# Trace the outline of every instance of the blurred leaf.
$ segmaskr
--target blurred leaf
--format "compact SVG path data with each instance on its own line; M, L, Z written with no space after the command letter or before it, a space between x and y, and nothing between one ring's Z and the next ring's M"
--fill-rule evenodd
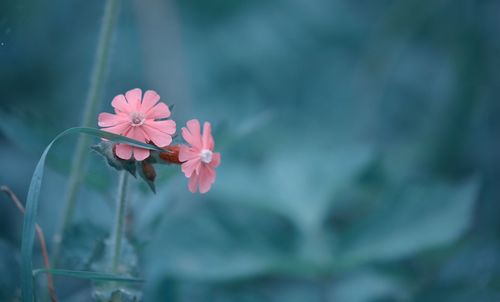
M422 293L417 293L414 298L414 301L439 302L445 301L460 302L467 302L471 301L478 302L485 302L500 301L500 295L497 288L486 288L483 286L469 286L461 284L457 286L433 287Z
M397 301L402 301L404 296L403 287L400 280L372 271L361 271L348 274L333 283L332 292L332 301L353 302L387 301L388 300L398 298Z
M118 267L118 271L123 274L130 275L136 275L139 273L138 262L137 254L134 247L127 238L123 238L121 248L120 259L120 263ZM92 270L99 271L109 271L112 255L111 256L112 250L110 245L111 243L109 237L104 243L94 254L92 258L92 262L90 266Z
M500 263L500 253L499 255L500 246L492 238L475 236L464 242L452 255L447 255L446 259L442 264L434 282L445 285L454 284L467 284L471 286L481 287L489 283L495 282L499 275L500 271L498 267Z
M116 284L112 282L94 282L94 295L98 301L141 301L142 297L142 294L136 284ZM118 268L118 273L122 276L132 276L139 275L138 259L136 251L127 238L123 238L121 246L120 261ZM95 253L92 260L91 269L94 271L109 271L112 257L111 239L109 239L101 246L100 253Z
M458 239L468 227L470 223L477 194L478 184L474 179L465 183L456 185L446 185L435 182L424 185L407 185L397 194L390 195L384 200L381 208L358 224L349 232L342 235L340 263L350 266L372 261L383 261L400 259L423 250L448 244Z
M1 239L0 240L0 272L2 272L0 275L0 301L16 301L15 299L18 293L20 277L19 279L19 253L7 242Z
M263 301L270 302L321 302L328 301L351 302L394 301L406 301L403 294L405 287L398 279L372 271L358 271L343 277L324 278L306 277L298 277L294 278L287 276L267 277L255 278L239 282L223 283L194 282L190 281L179 282L176 290L178 301L206 301L229 302L234 301L257 302ZM156 285L157 293L150 292L146 293L149 300L159 300L166 295L161 291L170 286L172 281L166 280ZM154 293L158 296L153 297Z
M257 302L261 301L272 302L279 302L283 301L292 302L321 302L326 300L329 284L322 280L311 278L289 278L285 277L269 278L264 277L242 282L231 283L230 285L224 284L217 284L210 286L206 284L197 285L195 284L189 284L181 291L181 295L192 301L200 301L213 300L219 302L241 301L248 302Z
M117 301L122 302L137 302L142 301L142 293L138 290L125 289L121 288L116 289L116 285L106 289L101 289L95 290L93 295L95 300L101 302L113 302Z
M500 273L499 266L500 260L498 243L490 237L481 232L481 234L468 234L467 238L452 248L436 253L425 253L416 258L412 259L412 265L407 273L419 277L421 281L417 282L418 286L415 291L415 301L497 301L500 297L498 290ZM434 271L433 275L415 274L415 267L420 271Z
M292 249L296 235L295 231L288 221L279 216L249 208L238 207L210 202L187 205L183 204L185 208L181 211L166 218L156 233L151 242L146 248L146 268L149 276L157 276L196 280L232 280L256 275L269 271L287 255Z
M354 146L335 149L327 152L302 145L277 150L268 160L260 165L246 166L239 166L233 163L229 163L222 167L220 176L214 190L219 198L233 202L243 203L253 207L258 207L276 212L290 218L304 231L319 228L326 216L328 209L334 201L334 196L341 189L349 185L370 162L373 157L373 151L367 146Z
M107 231L100 227L89 221L85 221L78 224L74 224L70 226L67 232L67 236L62 245L61 266L64 267L70 267L74 269L86 270L90 268L90 266L95 260L96 255L100 254L99 250L103 249L104 241Z

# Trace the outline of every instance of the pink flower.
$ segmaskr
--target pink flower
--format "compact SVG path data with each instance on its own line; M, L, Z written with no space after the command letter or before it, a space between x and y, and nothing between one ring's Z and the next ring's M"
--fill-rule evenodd
M198 120L194 119L187 122L187 127L182 127L182 136L191 146L181 146L179 156L179 160L183 162L181 168L185 175L185 176L189 178L189 190L194 194L199 186L200 193L205 193L209 191L216 178L215 168L220 164L221 158L220 153L214 152L214 141L211 132L211 125L207 122L204 123L203 136L200 132L200 124Z
M176 123L172 120L163 120L170 116L170 111L167 105L163 102L159 102L160 97L155 91L149 90L145 92L143 98L141 89L136 88L126 92L125 95L121 94L116 96L111 103L115 110L115 114L105 113L100 113L98 117L98 125L108 132L125 136L146 143L152 142L159 147L164 147L169 145L176 130ZM136 160L141 161L145 159L150 155L150 151L146 149L135 147L125 144L116 144L116 156L122 159L127 160L133 156Z

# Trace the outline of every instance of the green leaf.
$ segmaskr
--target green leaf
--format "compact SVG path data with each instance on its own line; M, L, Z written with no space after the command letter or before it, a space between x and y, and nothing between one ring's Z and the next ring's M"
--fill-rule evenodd
M139 265L138 256L135 248L127 238L123 238L121 246L120 258L121 260L118 266L118 270L115 272L118 273L128 275L139 275ZM105 242L103 242L102 246L98 246L99 250L95 251L90 266L90 270L95 271L109 271L111 268L113 247L111 245L111 237Z
M453 185L441 184L434 182L427 185L405 185L401 191L386 197L380 209L343 234L339 243L340 247L339 261L344 265L350 266L373 261L380 261L397 260L423 250L448 244L459 238L470 224L478 189L477 182L473 180L463 184Z
M385 275L376 271L363 270L347 274L333 283L333 294L332 301L353 302L387 301L399 301L403 299L404 295L404 285L401 280L398 280L397 278Z
M74 127L66 130L58 135L45 149L36 167L32 177L28 192L26 204L26 212L24 216L22 237L21 258L21 282L23 301L28 302L33 301L33 286L32 273L33 269L32 258L35 233L35 227L40 189L43 177L45 164L48 152L56 141L65 136L72 134L84 134L107 139L113 141L147 149L161 151L160 148L144 143L122 136L106 132L98 129L83 127Z
M105 248L105 240L109 230L105 230L103 226L98 225L90 221L85 221L83 222L70 225L67 231L66 240L64 240L61 250L61 259L59 263L60 267L70 267L77 270L102 270L91 267L95 262Z
M125 288L117 288L114 286L112 287L98 288L94 289L93 298L94 296L95 301L100 302L111 302L115 301L126 302L136 302L143 301L142 296L142 291L137 289L129 288L123 289Z
M159 227L151 241L146 247L144 259L147 276L161 276L167 278L171 277L183 279L210 281L223 281L246 278L272 271L276 265L281 263L283 259L289 257L295 243L297 232L288 220L275 214L255 209L213 202L197 203L189 205L187 200L182 200L184 209L176 213L171 213Z
M95 297L95 301L101 301L105 302L114 301L142 301L142 291L140 287L137 283L119 284L119 285L112 282L99 282L93 284L93 296ZM138 265L139 263L136 250L127 238L123 238L122 241L120 255L120 261L117 270L114 274L129 276L136 276L140 274ZM106 272L111 270L113 248L111 242L112 238L111 238L103 243L100 250L95 253L90 267L90 271L101 271Z
M324 151L304 145L299 149L293 146L286 147L275 154L270 155L264 165L254 165L242 166L236 163L232 163L221 166L217 185L213 189L215 194L222 200L227 200L231 203L238 202L254 207L258 207L287 216L301 229L305 231L318 229L324 221L328 210L334 201L333 197L342 189L350 185L363 170L373 159L373 151L368 146L350 146Z
M142 279L131 277L116 275L108 273L87 271L66 270L62 269L36 269L32 272L34 277L42 273L47 274L57 275L75 278L82 279L97 281L105 281L124 282L141 283L145 281Z

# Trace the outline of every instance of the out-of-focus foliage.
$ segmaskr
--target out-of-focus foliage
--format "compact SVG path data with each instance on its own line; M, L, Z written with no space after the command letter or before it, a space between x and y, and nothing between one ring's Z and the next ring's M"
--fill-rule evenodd
M102 108L108 112L111 97L132 88L155 89L168 104L176 103L172 114L179 126L192 117L212 121L217 148L223 155L213 190L205 195L191 195L178 166L157 167L156 195L140 180L131 181L127 235L123 270L146 279L144 294L146 301L353 301L499 301L500 259L500 201L500 90L500 2L492 0L328 1L207 1L123 1ZM0 3L0 166L0 183L8 185L24 199L34 165L45 145L59 132L80 122L103 7L100 1L20 1ZM105 270L106 242L113 216L116 172L93 152L78 203L77 215L63 248L62 268ZM21 216L3 195L0 204L0 301L14 301L18 295ZM39 219L49 240L59 221L74 142L73 138L57 144L49 158L50 168L43 185ZM92 293L90 283L59 277L54 281L62 301L88 301ZM38 291L43 295L45 280L39 277Z

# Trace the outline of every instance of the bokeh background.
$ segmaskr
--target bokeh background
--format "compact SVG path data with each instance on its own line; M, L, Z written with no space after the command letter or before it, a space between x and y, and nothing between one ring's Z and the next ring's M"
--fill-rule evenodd
M168 104L175 104L173 116L180 126L192 118L211 121L222 160L214 187L207 195L191 194L178 166L160 166L156 195L138 180L131 181L125 262L132 274L148 279L141 288L147 301L330 301L351 302L374 301L500 301L500 2L495 0L391 0L369 1L358 0L270 1L135 0L122 2L100 109L109 112L111 97L135 87L156 90ZM22 0L0 2L0 183L10 186L24 201L35 163L50 140L66 128L80 125L103 11L103 1ZM117 174L95 153L91 154L61 268L102 271L102 255L113 217ZM19 271L22 216L3 194L0 198L0 301L17 301L19 294ZM58 227L76 136L59 142L51 153L40 204L39 221L49 239ZM61 301L89 301L94 288L91 283L57 276L56 285ZM43 302L44 278L37 279ZM39 254L35 266L42 267Z

